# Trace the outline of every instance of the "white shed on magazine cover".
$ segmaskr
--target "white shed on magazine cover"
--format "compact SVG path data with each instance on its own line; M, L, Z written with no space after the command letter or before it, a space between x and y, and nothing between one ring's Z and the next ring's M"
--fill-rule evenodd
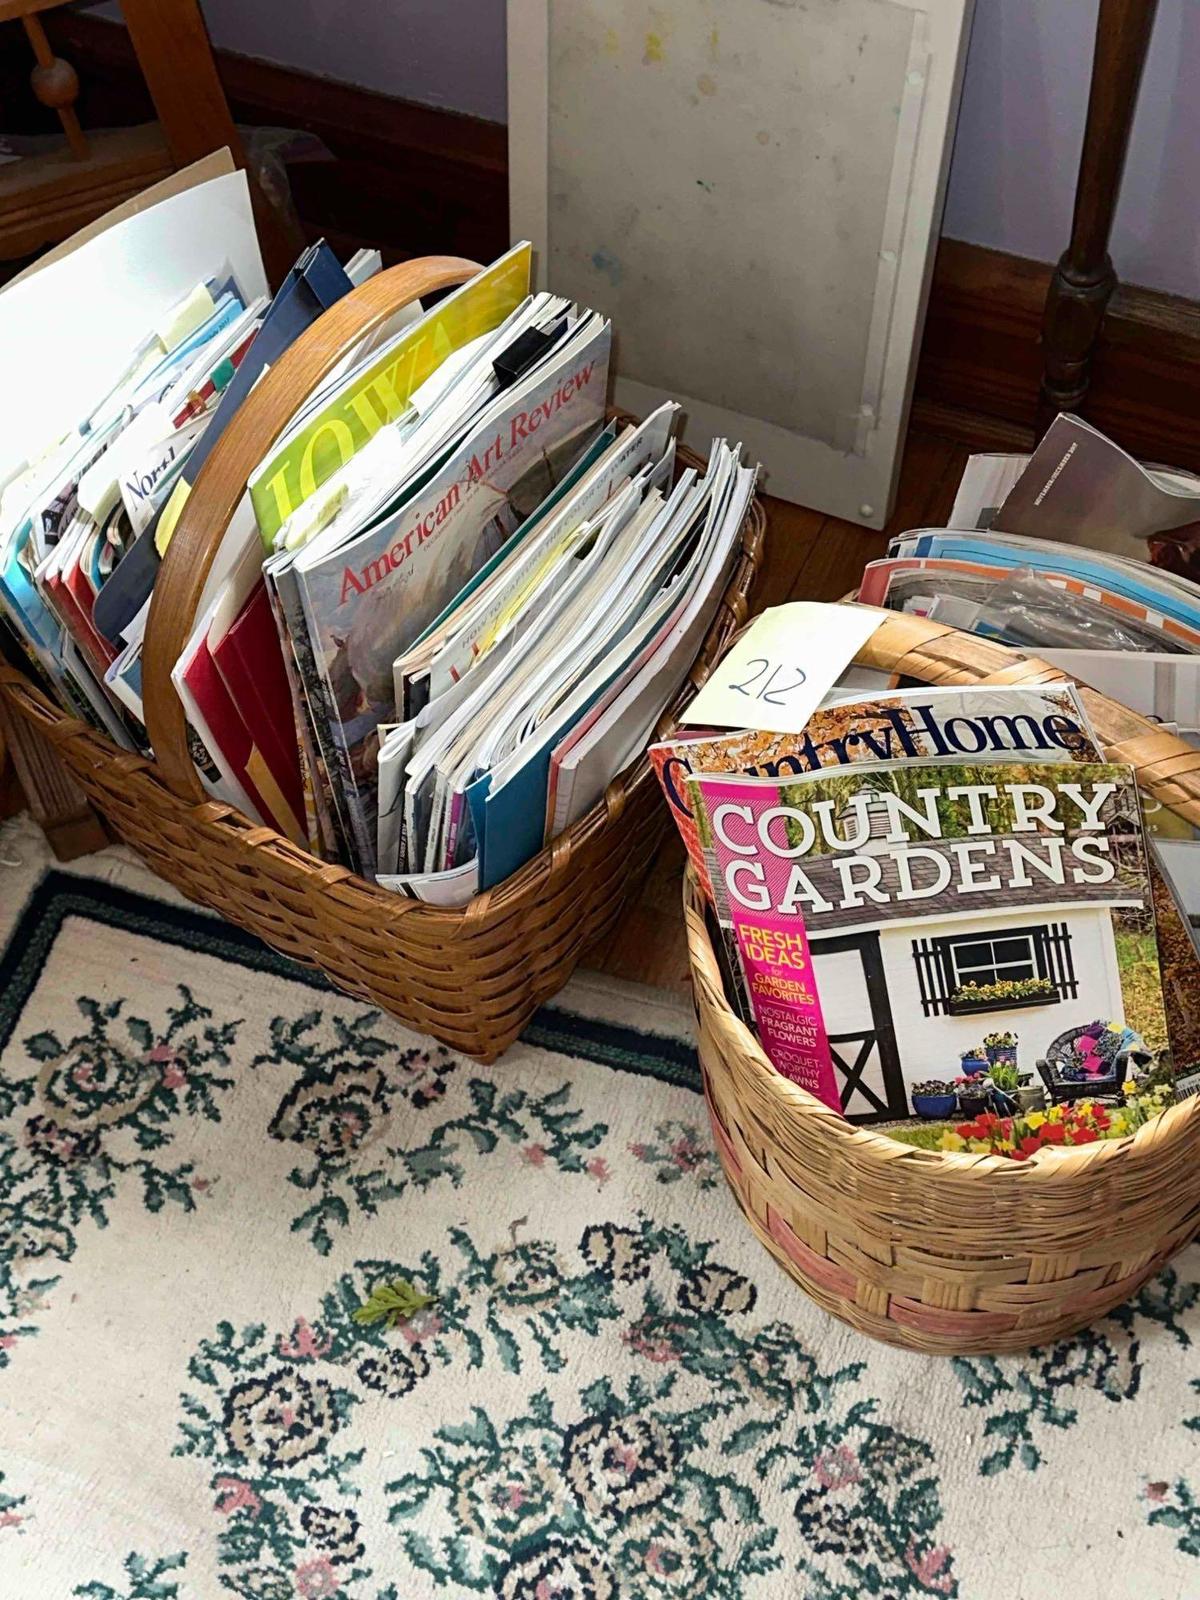
M1124 871L1106 886L1039 880L1035 892L1005 887L972 896L968 912L951 873L944 893L906 905L898 893L903 849L878 850L879 889L894 896L888 919L866 927L861 913L848 910L821 918L821 934L812 938L814 976L831 1048L843 1079L843 1105L853 1120L880 1120L910 1115L909 1086L927 1078L951 1079L960 1072L959 1059L995 1030L1018 1034L1020 1065L1028 1071L1064 1031L1098 1020L1126 1020L1117 932L1121 920L1148 913L1145 877ZM909 881L928 881L932 858L953 852L951 844L927 840L908 864ZM809 861L808 878L818 890L832 862ZM1123 843L1139 851L1135 835L1111 842L1119 857ZM843 925L826 935L831 921Z
M856 1121L910 1116L909 1087L929 1078L951 1079L960 1072L959 1058L994 1030L1018 1034L1021 1066L1029 1071L1061 1032L1094 1019L1125 1020L1111 904L1050 902L1041 905L932 922L926 917L813 941L814 974L831 1046L844 1077L843 1094L846 1113ZM951 997L973 981L979 987L1038 979L1049 980L1044 995L1006 1002L958 1005Z
M786 928L800 918L811 951L813 996L836 1073L842 1109L855 1122L906 1118L913 1083L956 1078L963 1054L978 1056L988 1034L1016 1034L1018 1068L1028 1072L1099 1026L1119 1025L1156 1050L1166 1044L1166 1024L1152 887L1132 769L1102 762L936 761L805 772L783 781L734 775L693 779L702 796L717 914L723 926Z

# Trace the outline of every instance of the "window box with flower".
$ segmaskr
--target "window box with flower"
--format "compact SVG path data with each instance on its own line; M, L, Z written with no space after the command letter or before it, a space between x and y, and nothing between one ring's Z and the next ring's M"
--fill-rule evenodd
M988 984L966 983L954 991L947 1002L947 1013L952 1016L960 1016L997 1011L1020 1009L1057 1003L1060 997L1057 988L1049 978L1034 977L1011 980L1002 980Z

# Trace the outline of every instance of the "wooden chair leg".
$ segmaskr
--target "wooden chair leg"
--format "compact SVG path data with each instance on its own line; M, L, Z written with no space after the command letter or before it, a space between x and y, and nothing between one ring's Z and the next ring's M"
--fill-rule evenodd
M121 9L138 62L150 92L171 156L180 168L227 144L238 166L246 167L245 153L221 84L198 0L123 0ZM273 287L281 283L303 245L303 238L293 235L285 218L271 203L252 171L247 172L267 276Z
M1117 278L1107 250L1140 83L1158 0L1100 0L1089 102L1070 242L1059 261L1049 288L1043 322L1044 369L1037 419L1039 437L1059 411L1079 411L1089 389L1093 352Z
M65 862L102 848L109 842L102 821L94 811L51 745L37 734L23 718L12 713L0 697L0 747L6 748L32 815L41 827L56 858Z

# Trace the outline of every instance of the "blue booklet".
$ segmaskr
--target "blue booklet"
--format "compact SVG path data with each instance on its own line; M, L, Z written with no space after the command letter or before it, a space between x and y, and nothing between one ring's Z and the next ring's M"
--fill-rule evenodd
M262 371L277 360L321 314L352 289L352 284L330 247L323 240L307 249L288 274L267 311L257 336L221 397L213 417L188 457L176 493L185 496L229 423ZM145 603L153 588L160 561L156 540L160 523L165 515L177 515L180 503L173 493L120 563L97 597L92 618L97 629L114 644Z

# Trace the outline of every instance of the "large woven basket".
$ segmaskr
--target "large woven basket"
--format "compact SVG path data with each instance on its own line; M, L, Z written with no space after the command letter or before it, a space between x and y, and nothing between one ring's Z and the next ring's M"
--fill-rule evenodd
M1037 1155L1025 1164L998 1157L926 1152L854 1126L773 1070L755 1038L727 1004L698 887L689 876L685 902L702 1068L712 1125L726 1178L753 1231L789 1275L822 1307L867 1335L917 1351L944 1355L1019 1350L1076 1331L1128 1298L1200 1230L1200 1095L1186 1100L1126 1139ZM914 618L889 617L860 654L858 662L937 684L1046 682L1063 679L1060 671L1003 647ZM1103 696L1084 689L1087 711L1111 759L1135 766L1143 789L1193 822L1200 822L1200 753Z
M464 281L480 268L452 258L428 258L391 269L354 291L323 316L252 390L199 475L162 564L149 617L144 648L144 700L155 762L138 758L59 710L21 673L0 663L0 695L54 747L110 827L164 879L299 962L319 967L340 987L478 1060L491 1061L513 1041L535 1010L564 984L584 951L612 930L628 892L644 871L661 838L667 816L644 756L611 784L601 802L507 882L480 895L461 911L437 909L380 889L339 866L324 864L273 831L204 796L188 753L186 723L169 674L187 639L216 546L255 467L295 408L356 341L410 300ZM762 505L756 500L747 514L735 569L687 685L659 725L664 733L744 621L765 529ZM683 450L683 463L703 467L698 458Z

